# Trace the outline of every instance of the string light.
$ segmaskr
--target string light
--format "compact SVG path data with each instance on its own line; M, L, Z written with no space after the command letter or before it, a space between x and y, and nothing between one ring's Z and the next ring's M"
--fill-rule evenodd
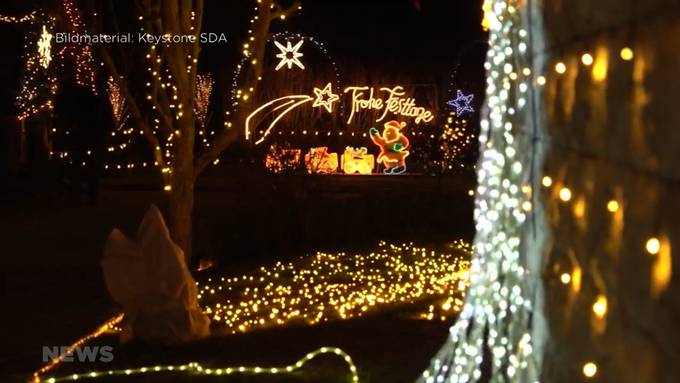
M619 210L619 203L615 200L610 200L607 204L607 210L612 213L613 213Z
M542 179L542 185L547 188L551 186L553 182L551 177L547 176L544 176Z
M88 41L79 43L65 45L59 53L62 58L69 56L74 63L75 71L75 81L77 85L89 87L92 92L97 93L93 58L91 45ZM80 11L78 8L76 0L63 0L62 4L66 15L69 35L87 35L87 30ZM62 60L62 64L67 60Z
M597 371L597 365L592 362L588 362L583 365L582 372L585 377L590 378L594 377L596 375Z
M289 263L278 262L272 267L260 269L257 273L214 280L210 278L204 283L199 283L199 302L213 322L223 325L226 331L232 333L242 333L253 329L297 323L315 324L337 319L346 319L361 316L380 307L402 303L413 303L436 300L449 309L437 314L435 318L448 317L458 312L468 283L468 258L471 251L470 245L459 241L450 244L449 252L439 253L409 244L396 246L381 242L378 251L366 255L341 253L332 254L319 252L313 256Z
M58 88L57 78L53 74L49 64L51 60L51 42L54 19L40 12L32 12L31 14L18 18L2 16L2 21L14 23L26 23L30 24L30 30L24 37L24 73L20 81L20 89L16 99L16 104L19 111L17 118L21 121L41 112L53 110L53 100Z
M628 47L625 47L621 49L620 53L620 57L625 61L629 61L633 59L634 57L634 53L632 49Z
M196 119L199 125L199 131L198 133L204 145L208 143L208 135L205 130L209 107L210 99L214 82L209 74L203 75L196 75L196 81L194 103L194 111Z
M121 93L118 85L111 76L107 81L107 93L112 112L113 117L116 130L120 130L124 126L126 121L129 116L127 109L127 104L125 99Z
M659 239L655 237L652 237L647 240L645 247L646 250L649 254L654 255L658 254L660 250L661 245Z
M596 316L600 319L604 318L607 312L608 306L607 302L607 298L602 294L599 294L595 302L592 307L592 309Z
M560 189L559 193L559 197L563 202L567 202L572 199L572 194L569 188L565 187L564 187Z
M516 139L514 126L525 124L526 92L532 82L531 77L520 78L517 74L519 67L525 67L528 34L522 24L525 19L519 10L527 7L523 4L520 9L514 1L492 0L485 9L485 20L489 27L489 49L485 66L487 72L486 105L480 125L479 145L482 149L477 169L477 185L474 214L476 225L475 252L470 269L470 282L464 306L455 324L451 327L448 339L419 380L424 383L465 382L481 380L486 351L490 352L489 368L485 381L534 382L540 378L540 362L533 354L531 327L531 318L537 315L531 303L531 280L526 269L520 263L520 237L526 216L520 205L524 197L520 188L526 175L525 165L516 155L526 142ZM515 72L515 81L510 77Z
M61 353L59 357L53 359L48 363L32 374L33 380L34 383L38 383L42 381L40 376L53 369L63 362L64 358L69 355L73 355L76 349L88 342L104 334L111 332L116 331L117 327L116 326L122 322L124 316L123 314L119 314L108 320L91 333L79 339L69 346L65 352Z
M555 66L555 71L559 74L564 74L566 71L566 65L562 62L557 62Z
M296 362L287 366L273 367L236 366L224 367L207 367L195 362L179 365L159 365L134 368L100 371L94 371L78 374L74 374L58 377L53 377L47 378L42 382L49 383L54 383L93 379L103 379L114 376L149 375L163 373L177 373L210 376L255 375L282 375L291 374L299 372L307 363L321 355L327 354L339 356L348 366L350 373L350 381L353 383L359 383L358 372L356 366L350 356L340 348L334 347L323 347L307 354ZM36 383L41 382L41 380L37 380Z
M592 65L594 60L592 55L589 53L584 53L581 57L581 61L583 65L589 66Z
M568 273L562 273L560 277L560 281L565 285L570 283L571 279L571 275Z

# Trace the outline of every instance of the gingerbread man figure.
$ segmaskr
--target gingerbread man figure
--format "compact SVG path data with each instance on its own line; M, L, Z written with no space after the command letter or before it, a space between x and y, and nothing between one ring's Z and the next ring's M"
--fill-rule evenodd
M381 150L379 155L377 161L385 166L384 174L398 174L402 173L406 170L405 159L410 153L407 149L409 148L409 140L402 134L401 130L405 127L405 123L392 120L384 124L384 128L382 134L375 128L371 128L369 132L371 139Z

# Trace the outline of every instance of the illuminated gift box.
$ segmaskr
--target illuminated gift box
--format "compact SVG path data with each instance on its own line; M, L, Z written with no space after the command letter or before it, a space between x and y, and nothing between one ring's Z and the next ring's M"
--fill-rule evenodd
M337 153L329 153L327 147L316 147L310 149L309 153L305 155L305 163L307 170L310 174L315 173L319 173L326 174L335 172L338 168L338 158Z
M375 165L375 157L371 154L367 154L367 147L354 148L347 146L341 157L342 168L346 174L352 174L356 173L363 174L371 174Z
M272 145L265 158L265 167L270 171L276 173L280 173L285 170L294 170L300 163L302 154L301 149L280 148L275 145Z

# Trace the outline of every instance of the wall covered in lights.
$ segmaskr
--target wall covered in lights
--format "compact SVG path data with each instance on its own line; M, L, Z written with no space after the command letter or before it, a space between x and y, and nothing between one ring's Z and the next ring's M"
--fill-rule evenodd
M543 98L549 146L542 182L542 191L550 237L545 269L547 313L551 324L552 344L546 352L545 382L679 382L680 307L679 258L680 226L676 212L680 211L680 152L676 149L680 140L679 77L676 70L680 65L680 20L677 3L659 0L623 2L594 2L587 0L554 0L544 11L547 45Z

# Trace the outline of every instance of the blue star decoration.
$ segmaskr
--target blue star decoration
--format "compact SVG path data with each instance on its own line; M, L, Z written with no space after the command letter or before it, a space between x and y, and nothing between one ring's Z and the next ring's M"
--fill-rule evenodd
M446 103L450 106L455 108L456 114L459 117L466 113L474 113L474 108L471 104L474 98L474 94L465 95L461 90L457 90L456 98L451 100Z

